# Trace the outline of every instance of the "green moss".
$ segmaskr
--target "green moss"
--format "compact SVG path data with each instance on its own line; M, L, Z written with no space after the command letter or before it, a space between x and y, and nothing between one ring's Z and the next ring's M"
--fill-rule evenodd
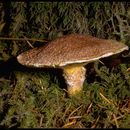
M31 70L23 71L18 68L13 70L7 76L0 74L0 127L3 128L119 128L130 128L129 100L130 94L130 74L127 70L130 66L129 62L119 65L112 69L109 68L104 65L95 64L94 69L96 73L94 74L93 81L88 83L86 78L82 95L78 98L72 97L67 97L65 91L60 84L61 80L56 74L51 71L43 71ZM129 3L125 2L60 2L13 2L9 3L0 3L0 10L1 18L0 27L1 37L33 38L53 40L60 35L63 35L76 32L79 33L90 34L97 37L110 39L110 38L122 41L129 46L129 23L130 19L129 14ZM20 53L31 48L30 45L37 46L43 45L43 43L28 41L0 40L0 63L6 61L12 57L16 57Z

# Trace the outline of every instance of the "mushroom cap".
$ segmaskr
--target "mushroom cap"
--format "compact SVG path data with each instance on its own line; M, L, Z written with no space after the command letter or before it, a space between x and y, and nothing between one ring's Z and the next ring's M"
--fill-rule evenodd
M33 67L62 67L69 64L80 63L86 63L91 62L97 60L101 58L107 57L121 52L125 50L128 50L128 46L122 43L118 42L114 40L110 40L100 39L89 35L77 34L69 34L56 39L45 45L41 47L37 47L22 53L17 58L18 62L22 64L23 65Z

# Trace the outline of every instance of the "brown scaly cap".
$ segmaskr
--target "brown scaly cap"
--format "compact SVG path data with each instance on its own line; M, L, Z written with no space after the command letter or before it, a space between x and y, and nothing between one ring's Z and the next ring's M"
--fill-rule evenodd
M114 40L109 40L101 39L87 35L77 34L71 34L56 39L53 41L42 47L32 49L25 52L21 54L17 57L18 62L22 64L23 65L34 67L61 67L69 64L78 63L85 63L91 62L98 59L116 54L121 52L125 50L128 50L128 46L125 45L125 44L118 42Z

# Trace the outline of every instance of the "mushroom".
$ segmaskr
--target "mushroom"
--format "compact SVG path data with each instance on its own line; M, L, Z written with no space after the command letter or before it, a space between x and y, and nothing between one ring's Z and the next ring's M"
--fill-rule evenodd
M128 46L124 44L114 40L110 40L100 39L89 35L77 34L70 34L58 38L45 45L41 47L37 47L22 53L18 57L17 55L17 59L19 63L28 67L36 67L41 68L45 67L58 68L63 69L63 75L67 84L67 91L69 95L74 95L80 92L82 92L84 80L85 80L85 76L86 72L85 65L96 60L116 54L128 49Z

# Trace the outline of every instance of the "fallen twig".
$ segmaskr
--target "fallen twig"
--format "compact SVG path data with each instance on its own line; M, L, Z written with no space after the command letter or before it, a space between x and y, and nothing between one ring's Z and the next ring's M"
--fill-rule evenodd
M44 42L48 42L48 40L45 40L41 39L43 40L39 39L31 38L32 39L28 38L24 39L26 38L14 38L4 37L0 37L0 40L10 40L23 41L28 41L26 40L31 41Z

